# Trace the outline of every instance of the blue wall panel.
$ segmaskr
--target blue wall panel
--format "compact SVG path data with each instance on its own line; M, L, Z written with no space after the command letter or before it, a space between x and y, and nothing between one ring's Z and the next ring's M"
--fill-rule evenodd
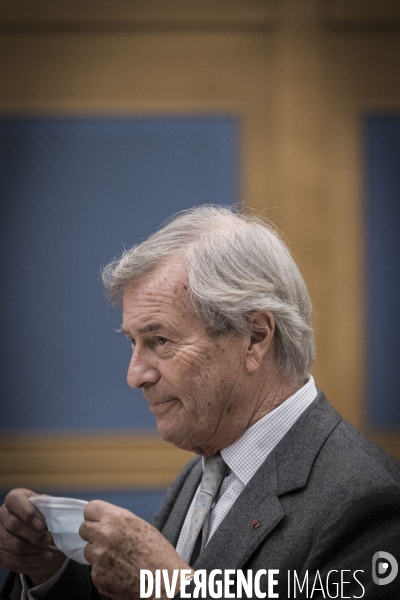
M120 325L120 312L106 304L100 280L100 266L120 252L123 245L129 246L150 234L172 213L201 203L232 204L237 201L236 153L236 122L230 118L79 118L39 119L0 119L0 248L1 252L0 275L2 283L1 326L0 430L19 428L103 429L112 428L154 428L154 421L140 392L126 386L126 372L130 355L130 344L113 331Z
M366 327L368 346L369 418L372 425L379 427L400 427L400 398L398 378L400 363L399 341L400 337L400 150L400 115L396 116L372 116L366 119L367 163L367 253L368 311Z

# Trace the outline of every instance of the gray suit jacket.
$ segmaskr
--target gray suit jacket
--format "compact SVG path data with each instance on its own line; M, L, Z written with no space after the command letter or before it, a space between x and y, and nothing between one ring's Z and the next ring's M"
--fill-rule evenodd
M278 584L279 598L363 597L372 600L400 600L400 574L388 585L378 585L372 581L372 560L375 553L381 551L390 552L400 564L400 466L342 419L319 391L318 397L304 413L268 457L244 490L199 557L193 568L210 571L214 569L253 570L253 574L260 569L279 569ZM155 525L172 544L176 545L182 525L201 476L201 459L196 457L182 471L170 488L163 506L155 520ZM101 597L92 585L85 568L73 562L63 577L49 593L45 600L68 599L93 600ZM13 583L10 579L0 599L12 598ZM304 590L294 594L294 571ZM266 577L261 577L261 589L267 593ZM255 519L261 525L256 530L252 524ZM193 591L193 583L186 590Z

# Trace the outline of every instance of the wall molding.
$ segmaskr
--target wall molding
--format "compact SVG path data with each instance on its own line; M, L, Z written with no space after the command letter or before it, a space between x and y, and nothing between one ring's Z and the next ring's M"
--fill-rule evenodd
M95 0L18 0L3 0L0 5L0 29L14 31L72 30L136 30L203 29L262 29L272 24L274 0Z
M145 490L166 488L172 482L180 470L194 455L165 442L155 434L112 434L106 433L70 434L28 433L30 434L3 435L0 439L0 494L16 487L24 487L39 492L50 490ZM400 462L400 437L397 433L369 432L368 437L389 454Z
M216 30L259 31L282 25L282 0L3 0L0 4L0 32L16 32L143 31L163 31L174 30L187 31ZM329 28L337 30L374 30L397 31L400 27L400 5L397 0L318 0L316 10L322 23Z
M396 0L320 0L320 9L323 20L327 26L335 30L354 31L360 30L397 31L400 27L400 3Z
M180 470L194 455L165 442L155 434L112 434L106 433L70 434L28 433L30 434L4 435L0 438L0 491L7 491L16 487L24 487L38 491L49 489L74 489L107 490L156 489L168 487Z

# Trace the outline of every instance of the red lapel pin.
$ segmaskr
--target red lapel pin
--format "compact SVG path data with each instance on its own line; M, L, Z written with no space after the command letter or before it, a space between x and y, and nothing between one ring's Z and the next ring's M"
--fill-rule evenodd
M258 520L253 520L252 524L253 528L257 531L259 531L259 530L261 526Z

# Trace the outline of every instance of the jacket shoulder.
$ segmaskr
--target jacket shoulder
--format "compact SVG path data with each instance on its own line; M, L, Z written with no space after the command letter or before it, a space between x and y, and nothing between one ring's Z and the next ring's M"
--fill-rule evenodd
M332 433L331 437L327 442L328 447L332 445L341 458L347 466L353 464L355 468L359 468L359 478L363 477L384 479L395 484L396 486L400 486L400 464L394 459L377 446L363 434L343 419Z

